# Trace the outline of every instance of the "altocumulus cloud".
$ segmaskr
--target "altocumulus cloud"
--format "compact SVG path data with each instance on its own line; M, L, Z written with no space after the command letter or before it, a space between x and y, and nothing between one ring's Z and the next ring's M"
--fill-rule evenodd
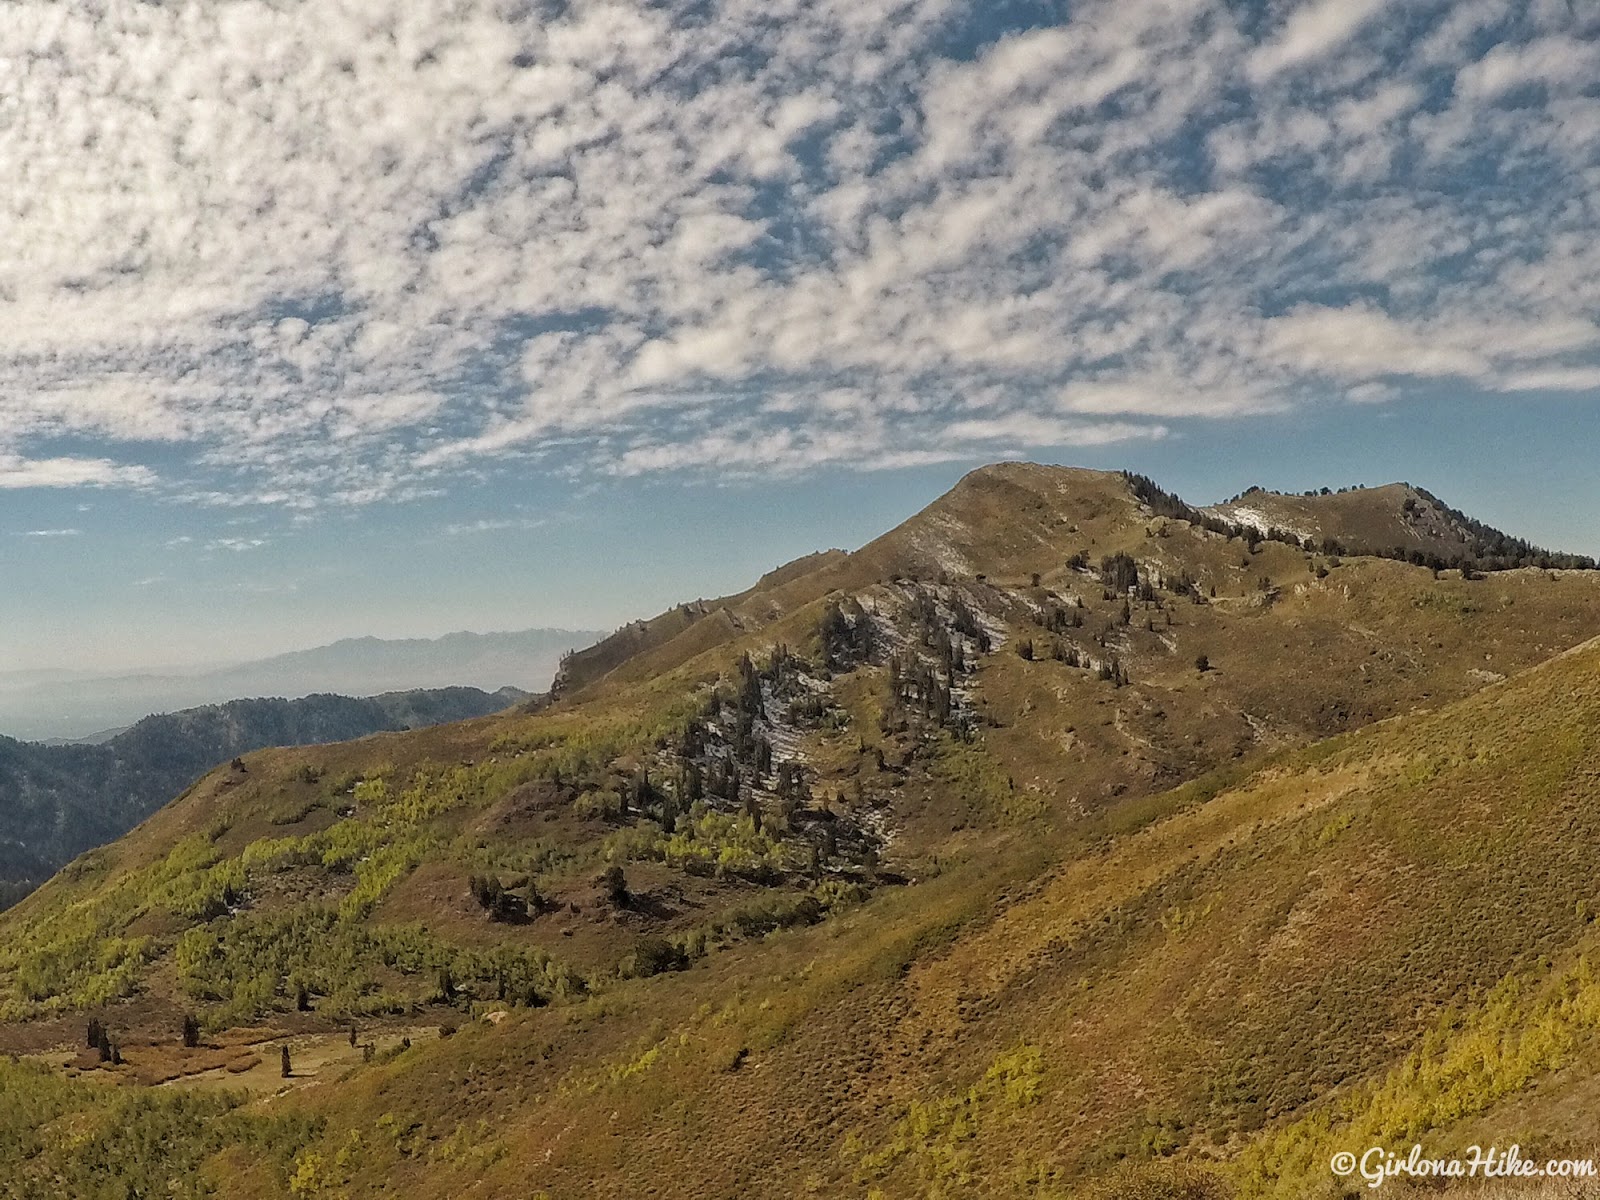
M824 464L876 469L1036 447L1160 437L1180 421L1223 420L1334 398L1391 403L1414 380L1449 380L1488 392L1595 391L1600 382L1599 9L1562 0L1084 1L1061 24L1019 20L1027 6L932 0L666 0L662 3L258 3L78 6L21 0L0 24L0 217L8 249L0 264L0 487L138 486L209 504L352 505L425 493L517 457L580 473L795 472Z

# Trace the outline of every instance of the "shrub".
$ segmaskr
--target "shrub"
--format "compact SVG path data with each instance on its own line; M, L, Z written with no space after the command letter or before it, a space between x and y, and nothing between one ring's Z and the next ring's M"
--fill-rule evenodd
M690 964L689 956L682 946L655 935L645 935L637 941L631 954L623 962L623 974L633 977L644 978L670 971L685 970Z

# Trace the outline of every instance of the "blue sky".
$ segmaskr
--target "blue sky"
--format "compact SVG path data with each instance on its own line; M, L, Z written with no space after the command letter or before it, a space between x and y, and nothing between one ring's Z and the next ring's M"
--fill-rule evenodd
M1565 0L1136 0L1073 4L882 0L267 5L244 0L221 7L15 5L0 33L0 57L20 64L0 129L0 329L0 666L121 666L244 657L365 632L391 636L551 624L603 628L690 596L736 589L775 563L816 547L857 545L916 509L977 463L1010 456L1142 470L1202 502L1257 484L1294 488L1409 478L1489 521L1560 548L1600 553L1590 448L1600 443L1600 10Z

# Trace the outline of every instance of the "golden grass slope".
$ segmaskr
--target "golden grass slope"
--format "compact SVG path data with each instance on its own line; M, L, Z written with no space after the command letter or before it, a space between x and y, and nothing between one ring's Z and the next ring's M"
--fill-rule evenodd
M1590 1034L1591 849L1600 842L1600 647L1537 664L1600 633L1600 574L1522 570L1466 580L1393 561L1332 557L1216 535L1141 507L1122 476L1008 464L975 473L929 509L855 554L793 565L711 612L663 619L587 661L591 677L542 710L332 747L262 754L217 771L117 844L86 856L0 921L0 997L28 1021L0 1029L0 1048L23 1050L77 1037L90 1010L127 1032L170 1037L190 1005L216 1030L262 1020L283 1036L332 1036L346 1020L464 1027L219 1117L162 1107L164 1124L232 1194L490 1196L1065 1196L1178 1163L1256 1194L1303 1195L1328 1183L1318 1165L1342 1137L1464 1136L1505 1114L1553 1145L1579 1136L1600 1105ZM849 866L869 900L724 813L705 846L602 806L646 770L668 779L687 720L780 644L802 656L821 715L782 733L809 781L805 823L869 817L887 835L876 862ZM930 642L929 613L976 612L992 641L955 680L971 726L935 726L894 714L885 655L824 670L818 623L832 604L848 607L900 653ZM550 904L528 923L489 922L466 885L485 872L532 881ZM641 937L699 946L685 970L636 979ZM88 1125L112 1116L25 1073L19 1082ZM1117 553L1135 560L1143 586L1119 595L1097 569ZM622 864L641 904L608 905L595 875ZM810 903L829 918L805 929L761 915ZM1066 650L1125 668L1125 687L1068 658Z
M301 960L325 938L287 926L272 935L311 940L273 969L279 982L265 992L202 985L193 931L251 926L320 905L337 909L344 931L389 965L398 931L427 927L430 965L458 952L552 955L582 976L615 970L640 934L681 938L770 891L734 876L698 877L646 852L659 836L586 806L594 788L611 794L636 772L661 766L662 747L745 651L759 658L784 642L815 658L817 621L828 602L850 602L902 633L918 600L963 601L992 624L1000 643L976 659L962 686L977 723L975 741L885 727L886 671L872 663L826 681L833 716L801 740L815 805L866 806L892 831L885 869L918 880L986 834L1033 822L1048 834L1224 765L1465 696L1600 631L1600 574L1520 570L1469 581L1390 561L1328 558L1270 541L1252 547L1142 510L1121 476L1010 463L974 473L925 512L860 552L787 567L750 591L738 620L725 609L624 660L606 676L543 710L341 746L251 756L244 771L222 768L117 844L87 856L1 921L0 997L13 1015L38 1015L123 1002L169 1025L183 1006L200 1003L219 1026L284 1008L302 982L329 1019L410 1007L425 1000L433 965L400 978L386 965L323 1006L338 971ZM489 872L534 880L554 910L525 926L488 925L468 897L468 877ZM1119 598L1075 554L1097 563L1113 552L1131 555L1145 579L1190 579L1192 591ZM650 904L618 915L597 902L594 877L610 862L625 864ZM1132 682L1119 688L1060 658L1063 650L1121 663ZM1048 614L1071 610L1078 624L1048 629ZM241 912L223 912L228 890L249 897ZM711 851L745 854L725 837Z
M1456 557L1473 558L1482 552L1478 547L1479 538L1434 496L1407 484L1393 483L1374 487L1358 487L1309 495L1285 494L1255 488L1234 500L1203 510L1226 521L1279 529L1301 538L1331 539L1354 553L1422 552L1448 560Z
M325 1163L360 1136L360 1152L346 1155L328 1194L446 1196L477 1184L478 1194L576 1196L1071 1196L1131 1162L1191 1162L1250 1195L1335 1194L1324 1164L1334 1149L1421 1140L1443 1152L1548 1096L1579 1107L1542 1126L1501 1125L1531 1153L1591 1151L1600 1013L1592 856L1600 837L1600 646L1591 646L1441 711L1402 719L1273 761L1233 786L1192 785L1074 835L980 840L921 887L892 891L818 929L782 933L684 974L636 983L575 1007L535 1011L422 1046L327 1091L296 1096L328 1121L311 1148ZM472 1131L458 1159L437 1152L462 1130Z

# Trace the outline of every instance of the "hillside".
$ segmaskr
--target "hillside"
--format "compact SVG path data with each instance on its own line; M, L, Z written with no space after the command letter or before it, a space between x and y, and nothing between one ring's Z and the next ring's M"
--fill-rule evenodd
M1438 568L1500 569L1529 566L1594 568L1593 559L1554 553L1468 517L1425 490L1398 483L1371 488L1360 487L1295 495L1252 488L1230 502L1200 510L1224 521L1322 544L1335 553L1380 554Z
M387 1187L440 1198L475 1185L486 1195L513 1195L522 1180L557 1196L832 1195L1216 1196L1334 1195L1324 1164L1336 1148L1380 1144L1459 1148L1513 1131L1529 1155L1591 1155L1599 996L1588 966L1597 950L1587 849L1600 834L1588 791L1600 770L1600 645L1464 702L1160 797L1123 817L1025 850L1016 838L973 849L916 888L895 891L819 927L782 933L679 974L618 984L599 997L425 1040L303 1103L326 1122L315 1140L323 1162L373 1127L386 1132L321 1176L359 1196ZM1538 702L1552 690L1572 699L1560 713Z
M471 686L490 692L508 686L534 693L547 690L562 656L603 636L598 632L533 629L498 633L459 632L432 639L353 638L318 647L247 662L170 674L149 673L108 675L38 672L0 672L0 732L26 740L104 740L99 731L115 732L150 713L170 712L252 696L301 697L320 693L364 697L391 692Z
M10 903L44 880L74 855L120 836L211 767L256 749L348 740L377 732L419 728L491 713L528 698L512 688L489 694L470 687L391 693L366 699L319 694L296 700L250 699L147 717L129 728L92 744L49 746L0 737L0 903Z
M709 618L712 643L728 632L744 628L747 622L760 625L786 611L778 597L789 582L807 578L848 558L843 552L835 550L808 555L766 574L751 588L739 594L711 600L699 599L679 605L653 618L633 622L562 658L552 689L557 696L579 690L617 668L681 638ZM811 587L802 593L810 597L816 590Z
M1128 1195L1313 1194L1340 1121L1367 1137L1449 1130L1517 1108L1550 1147L1586 1136L1590 917L1587 850L1600 834L1586 792L1600 773L1600 572L1573 570L1448 571L1245 531L1122 475L1007 463L974 473L911 520L856 552L800 560L735 598L663 615L576 662L551 706L337 745L261 751L218 769L114 844L85 854L0 919L0 1049L28 1057L2 1067L1 1176L94 1196L226 1186L229 1195L749 1196ZM118 1148L131 1125L170 1147L161 1162ZM105 1025L117 1062L82 1049L89 1019ZM200 1046L178 1044L185 1013L201 1025ZM72 1127L71 1154L48 1131Z

